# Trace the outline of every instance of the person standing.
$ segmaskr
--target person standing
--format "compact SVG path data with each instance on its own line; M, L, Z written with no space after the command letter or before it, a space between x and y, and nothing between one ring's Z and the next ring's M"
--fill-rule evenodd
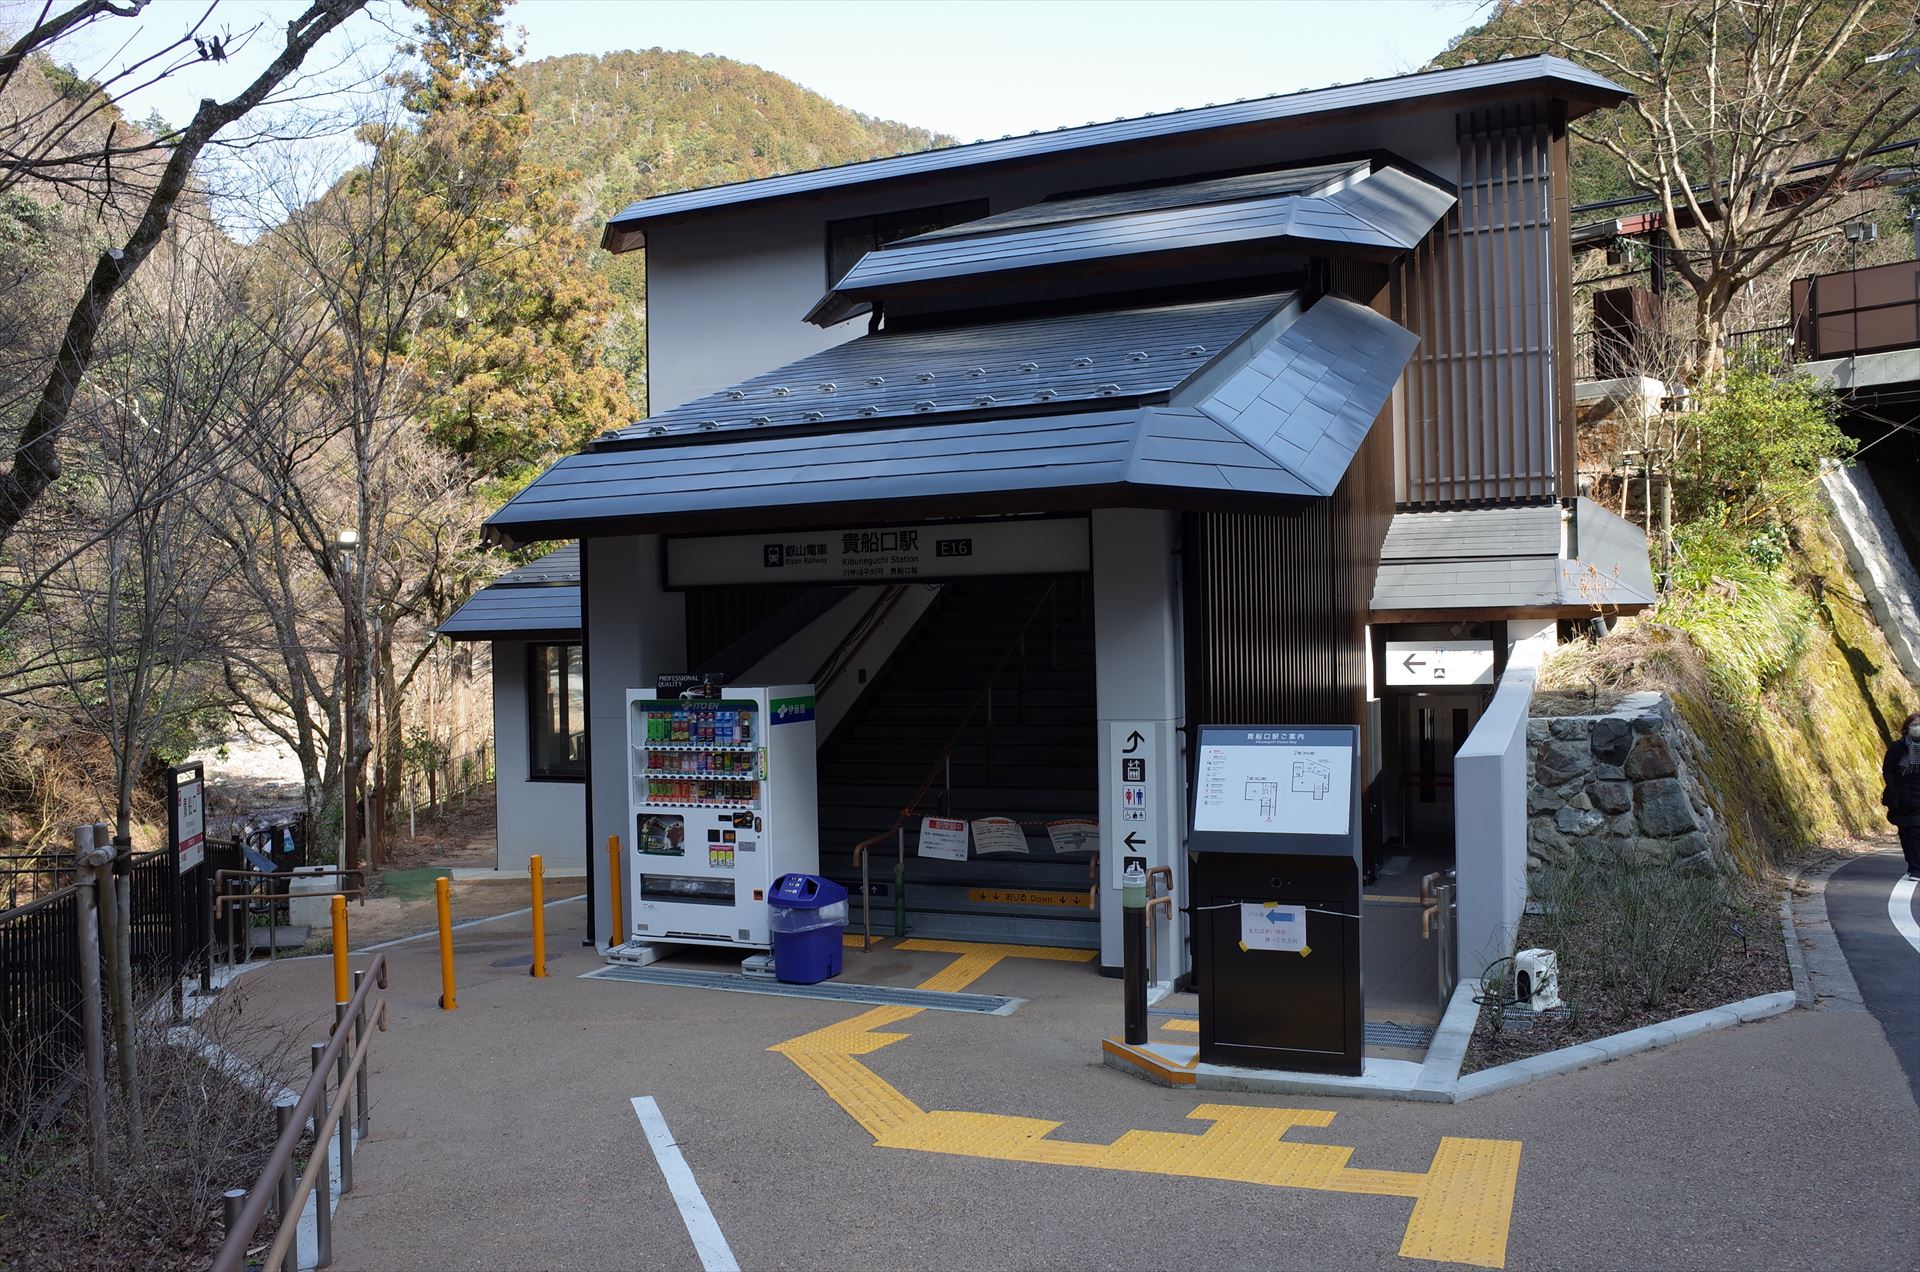
M1906 718L1901 736L1892 742L1882 765L1886 786L1882 801L1887 807L1889 820L1897 827L1906 865L1906 876L1911 879L1920 879L1920 711Z

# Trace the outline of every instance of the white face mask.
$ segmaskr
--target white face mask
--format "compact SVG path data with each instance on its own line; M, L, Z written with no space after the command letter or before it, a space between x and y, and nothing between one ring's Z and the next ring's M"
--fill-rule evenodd
M1920 741L1920 724L1907 729L1907 737L1911 740Z

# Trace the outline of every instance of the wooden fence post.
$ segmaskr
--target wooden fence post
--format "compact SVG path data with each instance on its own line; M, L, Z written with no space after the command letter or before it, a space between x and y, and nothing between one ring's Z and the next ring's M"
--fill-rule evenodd
M140 1093L135 995L132 981L131 844L112 840L110 826L100 821L92 825L94 848L112 848L112 862L101 874L108 887L102 896L111 896L111 912L102 904L103 936L110 929L112 938L106 945L108 983L119 1084L126 1104L130 1139L136 1154L144 1154L144 1111Z
M102 860L110 860L110 853L95 852L92 825L78 826L74 833L78 912L76 953L81 991L81 1011L84 1040L86 1104L89 1130L89 1161L95 1194L104 1198L109 1186L106 1108L106 1070L101 975L100 917L98 909Z

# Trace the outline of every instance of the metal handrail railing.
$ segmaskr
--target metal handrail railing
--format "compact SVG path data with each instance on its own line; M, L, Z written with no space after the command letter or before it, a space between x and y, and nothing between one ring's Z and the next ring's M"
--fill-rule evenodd
M365 1027L373 988L387 988L387 956L381 952L361 975L352 999L342 1007L336 1004L336 1023L324 1048L316 1043L312 1077L289 1112L281 1115L282 1130L263 1169L229 1217L227 1235L213 1261L212 1272L241 1272L247 1261L248 1245L272 1202L279 1200L279 1230L260 1266L271 1270L290 1266L298 1226L292 1217L298 1215L329 1165L331 1136L353 1113L352 1089L358 1085L361 1106L357 1120L365 1127L366 1086L361 1080L373 1033ZM282 1188L309 1118L313 1118L313 1153L290 1193ZM381 997L373 1013L379 1031L387 1031L387 1000ZM329 1105L325 1097L326 1085L338 1067L338 1097ZM350 1187L350 1156L342 1161L342 1192ZM328 1231L328 1220L323 1216L321 1232ZM350 1055L345 1050L357 1031ZM341 1131L343 1145L350 1131Z
M893 834L897 844L896 881L896 935L902 935L904 927L904 898L901 894L904 877L904 829L938 774L946 773L949 801L951 792L951 754L960 737L984 702L991 722L993 685L1011 657L1017 652L1024 653L1027 632L1044 607L1056 599L1057 581L1050 581L994 666L988 674L984 685L949 736L939 755L929 767L919 787L889 828L855 845L853 857L861 872L863 931L862 952L869 950L872 942L870 910L870 848ZM988 766L991 771L991 740L989 736ZM1051 655L1057 660L1057 642Z
M809 682L814 685L816 698L823 697L832 684L842 675L895 608L906 592L908 585L896 584L886 587L873 601L848 634L816 669Z
M365 903L365 871L361 869L301 867L299 873L233 868L215 870L205 883L204 937L207 951L201 970L202 992L212 992L212 956L223 912L230 916L225 943L229 966L237 965L243 951L251 958L250 948L242 950L240 943L244 938L232 930L231 907L237 904L250 906L264 900L276 905L293 899L290 880L328 878L356 881L361 887L334 889L335 893L356 899L363 907ZM277 946L271 936L268 941L268 960L277 957ZM246 881L237 892L229 886L237 879ZM289 891L274 893L271 889L274 884L284 885ZM267 885L268 891L259 891L261 884Z

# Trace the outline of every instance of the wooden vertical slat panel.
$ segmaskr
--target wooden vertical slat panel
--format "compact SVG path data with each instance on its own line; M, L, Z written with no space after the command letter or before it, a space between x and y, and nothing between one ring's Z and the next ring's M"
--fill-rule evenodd
M1555 496L1571 496L1576 489L1577 456L1574 437L1571 302L1570 181L1566 111L1563 102L1553 104L1548 140L1550 245L1547 266L1555 286L1555 304L1551 312L1556 346L1551 367L1555 391L1552 417L1560 451Z

